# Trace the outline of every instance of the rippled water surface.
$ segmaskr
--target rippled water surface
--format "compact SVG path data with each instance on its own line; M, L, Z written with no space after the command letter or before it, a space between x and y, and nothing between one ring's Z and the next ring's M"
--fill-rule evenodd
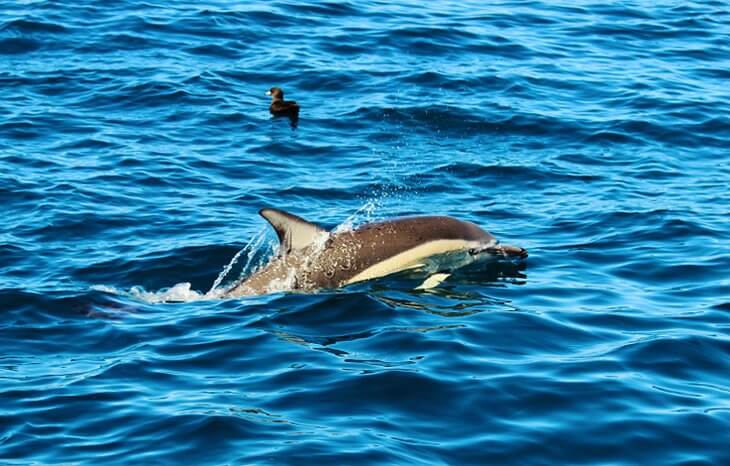
M730 5L726 2L377 2L134 2L4 1L0 9L0 464L730 464L730 194ZM479 224L504 241L530 249L525 262L491 263L459 271L434 290L415 290L419 282L406 274L319 293L281 293L238 299L215 299L206 294L217 280L227 284L271 253L275 237L257 211L278 206L330 228L413 214L447 214ZM270 117L265 91L276 84L303 107L298 124Z

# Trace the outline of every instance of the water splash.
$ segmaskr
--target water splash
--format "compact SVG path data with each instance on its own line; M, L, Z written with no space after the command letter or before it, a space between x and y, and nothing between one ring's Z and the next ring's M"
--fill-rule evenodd
M263 248L266 235L267 227L263 227L255 241L251 247L251 252L248 257L246 262L240 272L236 282L240 280L247 275L253 272L261 266L265 257L269 257L275 253L278 246L274 241L269 243L270 249L270 254L259 254L259 251ZM258 263L254 263L254 259L258 257L259 259Z
M213 293L219 287L223 280L228 274L232 268L238 261L242 253L246 251L248 246L247 245L237 252L229 263L225 266L216 279L207 294Z
M176 284L172 287L153 292L145 290L143 287L135 286L128 290L123 290L113 287L102 285L95 285L90 288L94 290L135 299L149 304L172 303L183 303L210 299L207 295L191 289L191 283L186 282Z
M247 261L244 265L238 278L235 282L239 281L241 277L246 275L252 263L253 259L264 240L266 236L266 227L262 227L257 234L255 234L243 248L237 252L228 264L221 271L206 295L212 297L220 297L229 287L223 287L219 288L223 281L237 263L240 257L244 252L248 251Z
M355 225L362 223L366 223L372 220L378 208L376 197L368 200L359 208L336 227L332 231L332 233L340 233L354 230Z
M296 281L296 270L292 268L288 272L286 276L282 278L272 280L266 289L266 293L286 292L293 292Z

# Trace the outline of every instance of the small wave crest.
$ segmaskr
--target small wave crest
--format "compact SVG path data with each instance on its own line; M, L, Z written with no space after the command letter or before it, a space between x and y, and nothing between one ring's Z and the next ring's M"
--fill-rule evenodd
M130 298L151 304L172 303L183 303L211 299L208 292L204 294L191 289L191 285L188 281L183 283L179 283L171 287L156 291L148 291L140 286L135 286L128 290L120 289L112 286L102 285L92 285L92 290Z

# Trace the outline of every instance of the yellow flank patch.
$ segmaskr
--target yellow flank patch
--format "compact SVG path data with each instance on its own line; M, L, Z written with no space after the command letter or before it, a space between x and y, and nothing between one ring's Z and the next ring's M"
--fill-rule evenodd
M398 254L375 264L356 275L344 284L349 284L357 282L381 277L422 265L423 260L432 256L465 249L469 246L469 242L462 240L436 240L418 246Z

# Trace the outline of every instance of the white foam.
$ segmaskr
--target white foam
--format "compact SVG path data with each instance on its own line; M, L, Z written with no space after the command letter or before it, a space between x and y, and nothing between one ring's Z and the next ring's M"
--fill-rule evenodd
M292 268L293 269L289 269L287 276L281 279L275 279L270 282L266 289L267 293L284 292L292 291L294 290L296 275L296 270Z
M122 290L117 288L104 285L95 285L90 288L95 290L113 294L132 298L152 304L176 302L189 302L210 299L207 294L203 294L191 289L191 284L187 282L177 284L172 287L163 289L155 292L150 292L139 286L135 286L128 290Z

